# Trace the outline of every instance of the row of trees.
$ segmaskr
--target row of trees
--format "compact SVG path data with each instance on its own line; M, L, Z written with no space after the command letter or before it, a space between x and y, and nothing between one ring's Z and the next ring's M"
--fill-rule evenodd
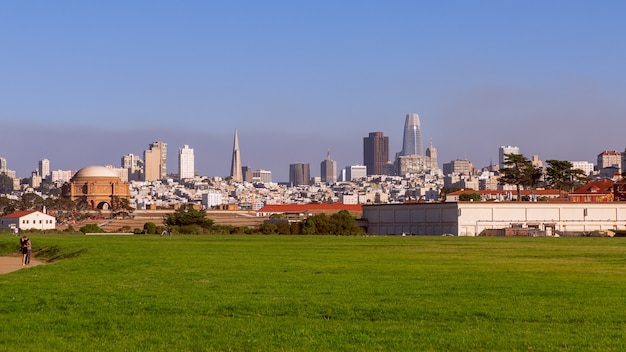
M534 189L540 186L540 181L543 175L543 171L540 167L535 167L530 160L521 154L505 154L504 167L500 170L501 176L498 181L501 185L516 185L517 199L521 202L521 189L526 188ZM547 160L548 167L547 167L543 184L549 188L564 191L571 192L576 185L586 182L587 178L584 172L579 169L573 169L573 165L570 161L556 160Z
M311 216L301 222L289 222L280 215L275 215L271 217L272 221L263 223L255 229L246 229L214 224L213 220L207 218L205 212L196 210L191 207L184 207L174 212L166 215L163 219L164 226L157 226L147 223L144 227L144 233L158 233L164 229L173 230L178 233L199 234L222 233L239 233L286 234L319 234L342 235L360 235L364 233L363 229L356 224L356 218L347 211L343 210L330 216L323 213Z

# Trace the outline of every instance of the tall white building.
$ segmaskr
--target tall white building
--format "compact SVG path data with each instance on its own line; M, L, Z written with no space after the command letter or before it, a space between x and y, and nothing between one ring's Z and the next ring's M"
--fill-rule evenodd
M39 174L42 178L43 179L47 179L50 174L50 161L47 159L43 159L39 161Z
M192 179L195 175L194 154L194 150L187 145L184 145L184 147L179 149L178 159L179 173L179 179Z
M520 148L515 146L500 146L499 149L499 166L500 168L504 168L505 156L507 154L521 154L520 152Z
M586 176L587 176L593 173L594 169L594 164L590 162L586 161L571 161L572 165L572 169L579 169L583 171Z
M69 182L72 177L74 176L75 172L76 171L70 170L54 170L56 171L51 171L51 181L54 182Z
M223 203L223 194L217 191L211 191L202 195L202 204L205 209L209 209L213 207L222 205Z
M0 157L0 173L2 173L6 174L8 169L7 168L7 162L5 158Z
M350 165L352 166L347 166L345 169L345 180L348 181L356 180L364 178L368 177L367 176L367 167L364 165Z

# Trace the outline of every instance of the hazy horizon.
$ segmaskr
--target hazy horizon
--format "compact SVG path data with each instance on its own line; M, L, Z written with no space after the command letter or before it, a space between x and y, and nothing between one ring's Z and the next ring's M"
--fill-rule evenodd
M622 19L626 4L615 0L592 4L584 1L466 2L430 2L394 1L386 4L353 1L302 3L285 1L216 3L197 1L178 3L138 1L81 2L64 0L38 3L8 2L0 4L0 118L2 122L0 154L19 177L28 177L43 157L51 160L51 170L76 170L89 165L120 165L121 156L131 153L141 156L151 142L162 141L168 144L168 172L177 173L177 150L186 144L194 149L196 169L203 176L226 176L229 172L234 130L238 128L242 165L272 171L273 182L287 181L289 163L310 162L312 176L316 176L329 148L338 168L362 163L362 138L377 130L390 137L390 159L401 150L405 114L416 113L420 116L424 150L431 140L438 151L439 166L454 159L468 159L478 168L496 162L499 145L517 145L524 155L550 159L593 162L602 150L624 151L623 132L626 103L622 98L626 85L623 61L626 49L620 44L626 25Z

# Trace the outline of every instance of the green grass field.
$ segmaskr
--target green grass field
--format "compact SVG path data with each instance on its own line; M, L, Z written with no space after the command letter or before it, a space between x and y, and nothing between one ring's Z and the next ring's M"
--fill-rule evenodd
M172 239L149 236L32 235L34 250L53 260L51 264L34 267L0 276L0 350L13 351L276 351L473 351L626 351L626 238L513 238L272 236L176 236ZM0 248L4 255L17 249L17 237L1 235Z

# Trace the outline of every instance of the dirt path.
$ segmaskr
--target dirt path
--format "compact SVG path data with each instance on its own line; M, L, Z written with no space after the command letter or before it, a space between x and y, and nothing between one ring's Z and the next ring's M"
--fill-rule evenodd
M23 269L39 265L45 264L45 262L31 258L31 261L29 265L21 265L21 256L0 256L0 274L4 274L19 270L19 269Z

